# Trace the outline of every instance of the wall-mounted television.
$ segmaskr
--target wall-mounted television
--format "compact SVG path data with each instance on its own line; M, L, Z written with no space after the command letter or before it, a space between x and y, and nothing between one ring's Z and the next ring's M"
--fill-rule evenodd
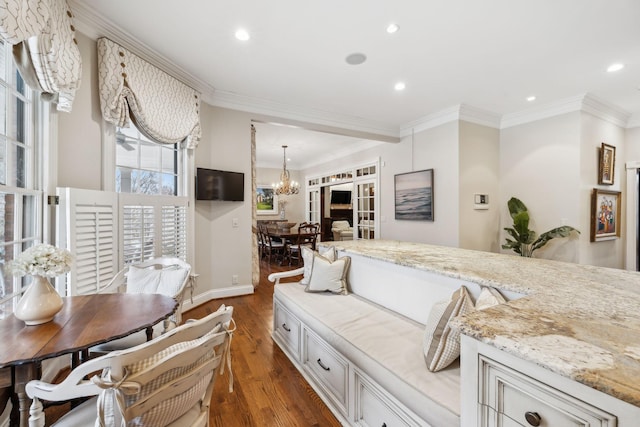
M351 202L351 191L336 190L332 190L331 193L331 204L350 204Z
M197 168L196 175L196 200L244 201L244 173L217 170L202 168Z

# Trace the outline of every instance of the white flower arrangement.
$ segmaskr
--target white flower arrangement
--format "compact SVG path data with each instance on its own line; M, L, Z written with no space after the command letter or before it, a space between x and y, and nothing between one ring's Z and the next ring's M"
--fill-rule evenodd
M38 244L24 251L14 260L9 263L8 267L14 276L23 276L27 275L36 276L55 277L66 273L70 271L73 260L72 254L67 250L58 248L49 244Z

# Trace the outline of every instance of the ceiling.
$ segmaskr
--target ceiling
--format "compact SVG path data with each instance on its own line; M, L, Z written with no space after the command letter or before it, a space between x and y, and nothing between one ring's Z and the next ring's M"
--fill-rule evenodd
M195 80L205 99L215 105L239 105L272 110L274 116L328 123L334 126L398 136L402 127L431 114L463 104L502 116L533 109L587 92L631 115L630 123L639 123L640 111L640 2L636 0L550 0L528 1L498 0L449 0L445 2L418 0L373 1L367 0L327 0L320 2L292 0L265 1L257 0L193 0L178 2L163 0L71 0L80 21L89 11L163 58ZM260 133L265 140L272 130L271 145L279 147L285 142L292 146L291 161L310 162L297 157L293 148L301 136L295 128L265 126ZM355 52L366 54L366 63L349 66L344 58ZM246 29L252 38L243 42L233 37L238 28ZM606 71L612 63L623 63L626 67L612 74ZM386 33L386 27L393 22L401 27L395 34ZM344 145L335 134L325 142ZM396 92L394 85L401 80L407 89ZM318 154L307 147L300 153ZM526 101L528 96L536 96L535 102ZM291 141L284 135L295 132Z

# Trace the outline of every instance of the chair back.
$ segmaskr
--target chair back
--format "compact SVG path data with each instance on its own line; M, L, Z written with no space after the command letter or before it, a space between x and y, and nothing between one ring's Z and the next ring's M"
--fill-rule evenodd
M230 341L235 326L232 320L233 308L222 306L219 310L202 319L188 322L153 340L126 350L115 351L84 363L75 368L61 384L55 386L37 381L28 382L26 389L29 397L56 401L85 396L98 395L98 417L105 426L121 427L122 422L145 426L166 426L181 417L194 416L198 421L190 418L187 425L206 425L209 418L209 407L216 371L222 372L226 363L230 370ZM91 381L84 380L85 376L97 371L102 374L92 376ZM196 415L193 411L194 407L199 409ZM232 378L230 371L230 391Z

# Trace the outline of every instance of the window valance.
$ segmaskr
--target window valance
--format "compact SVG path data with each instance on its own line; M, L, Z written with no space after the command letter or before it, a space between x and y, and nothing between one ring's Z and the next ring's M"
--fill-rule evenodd
M57 103L57 110L70 112L75 94L80 85L81 67L81 60L72 19L73 15L70 8L65 0L1 0L0 5L0 36L8 43L12 44L17 66L26 83L35 90L42 93L44 99Z
M97 42L98 48L99 82L101 107L103 116L106 121L121 127L129 127L129 121L133 120L140 131L156 141L164 143L175 143L186 141L186 148L196 148L201 133L199 115L200 95L196 91L112 41L101 37Z

